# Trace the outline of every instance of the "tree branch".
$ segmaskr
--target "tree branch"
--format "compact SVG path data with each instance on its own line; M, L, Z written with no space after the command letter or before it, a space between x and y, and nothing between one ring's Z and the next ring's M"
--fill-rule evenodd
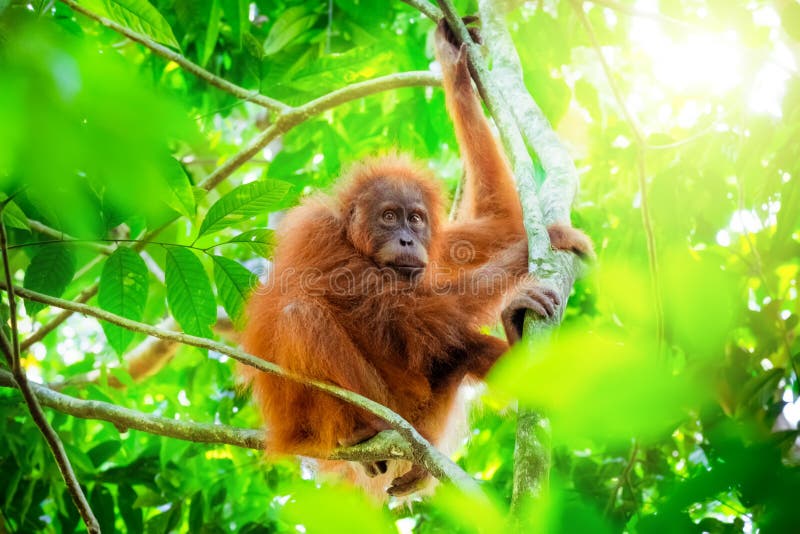
M147 36L133 31L113 21L103 17L87 9L73 0L59 0L75 11L94 20L102 25L115 31L144 46L160 57L176 63L185 70L206 81L211 85L242 99L256 104L273 111L282 111L289 108L286 104L261 94L257 91L248 90L215 75L165 46L154 41Z
M479 495L483 495L476 482L447 457L426 441L412 425L387 407L351 391L327 383L309 379L289 372L276 365L244 352L215 341L186 334L166 331L146 324L130 320L94 307L49 296L22 288L13 287L13 291L23 298L82 314L113 323L129 330L146 334L151 336L218 352L261 371L277 375L328 393L338 398L372 413L386 422L404 438L410 445L413 461L423 466L436 478L451 482L463 491ZM8 290L8 283L1 283L2 288Z
M161 417L100 401L79 399L56 391L43 385L30 383L30 387L41 405L75 417L111 422L121 433L131 429L140 430L151 434L199 443L222 444L257 450L264 450L264 431ZM355 461L375 461L389 458L410 460L414 458L407 442L395 431L383 431L374 438L352 447L337 449L330 455L328 459ZM20 388L12 374L0 369L0 387Z
M526 320L524 342L546 343L552 330L560 321L574 281L582 267L576 256L551 250L544 222L568 221L571 205L577 190L578 176L572 158L524 86L519 59L506 27L500 3L489 0L479 0L482 32L495 65L490 76L477 46L471 42L466 28L449 0L438 0L451 28L467 46L468 57L473 78L495 121L512 163L523 208L524 220L529 241L530 269L538 278L558 291L564 304L550 321ZM550 466L549 423L543 414L521 407L518 418L512 514L518 521L523 520L523 513L547 490ZM525 142L535 151L546 173L546 179L537 195L532 164Z
M0 346L10 366L15 380L22 394L29 411L34 422L42 434L52 453L66 486L79 513L89 532L94 533L100 533L99 524L81 488L62 443L59 437L47 420L27 379L25 370L21 367L16 304L16 298L12 282L12 275L7 251L8 244L6 231L1 217L5 204L0 207L0 247L7 291L12 339L10 343L4 331L0 327Z

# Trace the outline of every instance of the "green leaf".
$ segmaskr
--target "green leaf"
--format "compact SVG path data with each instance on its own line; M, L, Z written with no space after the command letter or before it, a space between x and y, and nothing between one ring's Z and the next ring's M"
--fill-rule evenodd
M110 312L135 321L140 321L143 314L148 292L148 270L144 262L139 255L131 249L126 247L120 247L106 261L101 276L98 297L99 306L103 309ZM118 354L122 355L134 336L133 332L111 323L101 322L103 329L110 344Z
M188 526L190 532L201 532L203 524L204 498L202 491L197 491L192 497L190 506Z
M26 230L30 229L27 217L17 204L12 201L8 201L3 208L2 215L3 222L7 227L11 227ZM0 193L0 202L6 201L8 197L5 193Z
M241 326L245 304L250 293L257 283L257 279L255 275L236 261L221 256L213 255L214 265L214 277L221 302L228 315L236 326Z
M115 510L113 497L109 489L101 484L97 483L92 491L89 501L90 505L96 516L99 523L101 532L115 532L114 524L115 522Z
M201 226L198 237L213 232L220 230L241 222L250 217L267 212L273 211L278 207L291 187L289 183L276 180L263 180L242 185L219 199L209 210Z
M157 9L146 0L86 0L82 2L91 11L108 18L135 32L142 33L150 37L154 40L171 46L180 49L171 27Z
M208 5L209 11L205 15L205 27L206 31L204 39L200 44L201 48L200 53L200 62L201 66L205 67L215 48L219 34L220 26L220 21L222 12L219 4L219 0L210 0Z
M283 49L287 44L312 27L318 18L318 14L310 13L306 6L297 6L288 9L281 14L272 27L264 43L263 48L265 55L271 55Z
M169 191L165 199L166 204L175 211L190 218L194 217L196 210L195 198L190 181L185 171L178 161L170 157L173 163L169 168L169 172L165 172L165 177Z
M226 20L231 28L231 39L238 49L242 47L242 43L243 35L249 26L248 11L248 0L222 0L222 7Z
M76 260L69 246L55 244L53 245L42 245L33 257L25 274L23 288L60 298L75 273ZM46 306L43 304L27 300L24 305L28 315L33 316Z
M119 484L118 489L118 504L120 512L128 532L143 532L143 514L141 508L135 507L135 505L138 495L131 485L125 484Z
M225 242L216 245L214 247L229 244L239 243L249 245L255 253L265 258L270 256L274 247L275 241L273 230L267 229L252 229L244 232Z
M199 259L190 250L179 247L168 247L166 255L166 270L165 274L167 291L167 301L172 314L186 333L202 337L211 337L210 325L216 321L216 308L214 295L207 275Z
M95 446L88 451L88 455L95 467L98 468L106 461L115 455L121 448L121 440L109 440Z

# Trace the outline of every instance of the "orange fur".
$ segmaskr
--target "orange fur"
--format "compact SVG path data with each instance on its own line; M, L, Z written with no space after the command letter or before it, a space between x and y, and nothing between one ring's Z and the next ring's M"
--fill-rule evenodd
M505 301L527 274L527 245L520 207L509 168L473 91L464 56L443 37L441 28L437 34L437 56L443 67L445 93L463 155L466 174L465 196L458 221L446 224L441 189L428 170L406 158L393 156L369 160L350 169L335 194L312 198L290 211L280 227L271 279L252 296L243 344L247 351L301 375L336 384L384 404L412 423L428 440L440 442L459 386L467 374L482 377L508 346L506 341L480 333L480 327L497 319ZM338 445L367 428L376 432L386 428L386 424L360 409L310 387L251 370L244 370L268 427L267 451L323 457ZM379 179L385 187L422 198L430 217L431 239L427 249L429 261L419 280L392 278L391 268L376 265L371 237L372 223L359 219L357 208L375 200L374 185ZM332 291L352 279L356 280L348 292ZM361 279L367 272L376 275L368 284ZM381 284L383 275L392 279L391 284Z

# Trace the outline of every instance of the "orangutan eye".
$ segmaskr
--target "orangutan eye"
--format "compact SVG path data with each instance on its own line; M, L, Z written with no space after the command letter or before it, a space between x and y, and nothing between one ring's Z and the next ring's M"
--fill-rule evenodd
M422 223L423 219L421 215L417 213L413 213L409 218L409 222L416 225Z
M395 222L396 218L396 214L391 210L385 210L382 215L382 219L386 222L392 223Z

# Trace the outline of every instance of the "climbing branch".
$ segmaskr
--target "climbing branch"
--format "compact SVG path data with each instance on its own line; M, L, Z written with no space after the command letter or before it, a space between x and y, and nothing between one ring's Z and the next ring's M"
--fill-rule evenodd
M538 278L558 291L565 303L581 267L577 257L551 250L545 224L558 221L566 222L577 190L578 175L570 154L560 141L542 112L524 86L519 59L506 27L502 2L479 0L481 30L493 61L493 68L490 74L478 46L472 41L466 28L450 0L438 0L441 11L454 33L466 44L471 73L481 95L495 121L512 164L523 209L525 227L528 234L530 269ZM544 494L547 488L550 468L549 423L544 414L521 407L518 417L512 513L519 522L532 504ZM560 323L564 307L549 321L526 320L526 342L546 343L553 328ZM534 181L533 164L527 146L534 150L547 175L539 191ZM438 13L423 0L405 0L433 19Z
M375 415L389 424L410 446L410 454L414 462L423 466L434 476L441 480L449 481L463 490L478 495L482 495L475 481L448 458L425 440L413 426L400 416L385 406L353 392L324 382L313 380L291 373L276 365L244 352L215 341L182 333L166 331L150 325L130 320L94 307L57 298L14 286L12 290L21 297L26 299L100 319L117 325L126 329L159 338L214 351L228 356L244 364L264 372L276 375L323 391ZM0 287L8 291L10 287L6 281Z

